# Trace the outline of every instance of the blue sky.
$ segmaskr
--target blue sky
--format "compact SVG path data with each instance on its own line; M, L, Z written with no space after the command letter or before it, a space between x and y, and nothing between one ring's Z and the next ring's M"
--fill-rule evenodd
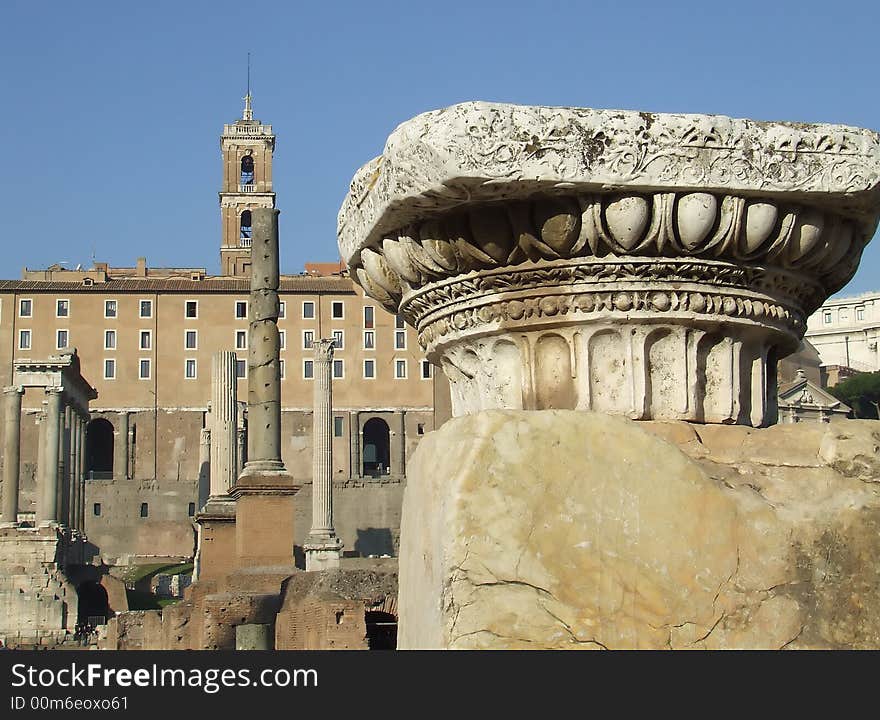
M876 31L880 17L880 3L758 2L486 2L242 2L52 2L4 0L0 4L4 40L0 48L0 101L6 128L5 171L0 174L0 210L4 219L0 278L19 278L23 266L44 267L54 262L89 265L92 259L127 266L143 254L151 265L191 265L219 271L219 136L223 124L239 118L246 79L246 52L251 51L255 117L274 126L277 137L274 180L281 214L283 272L300 272L305 261L336 258L335 218L354 170L379 152L394 126L423 111L473 99L521 103L722 114L760 119L843 123L880 130ZM846 294L879 288L880 240L874 240Z

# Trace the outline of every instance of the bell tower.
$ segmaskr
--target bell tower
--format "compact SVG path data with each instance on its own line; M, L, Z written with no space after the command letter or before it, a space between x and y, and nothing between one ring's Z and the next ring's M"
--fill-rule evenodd
M247 277L250 273L251 231L252 226L251 213L252 208L275 208L275 198L272 183L272 163L275 141L271 125L265 125L253 118L250 89L248 87L242 118L231 124L225 124L221 140L221 149L223 161L223 183L219 196L222 226L221 253L221 274L225 276Z

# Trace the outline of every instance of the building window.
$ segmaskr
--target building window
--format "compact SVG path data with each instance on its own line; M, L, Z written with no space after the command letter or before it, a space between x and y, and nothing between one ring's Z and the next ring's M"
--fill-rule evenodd
M194 300L189 300L185 302L185 317L189 319L194 319L198 317L198 301Z
M60 318L65 317L69 317L69 312L70 308L69 304L69 300L64 299L56 300L56 317Z
M247 301L235 301L235 317L238 319L246 319L248 316L248 305Z
M286 375L285 370L285 362L283 359L279 360L279 366L280 380L284 380Z
M31 330L27 329L23 329L19 331L19 344L18 346L20 350L31 350Z
M342 379L344 376L344 361L341 359L333 359L333 378L338 379Z
M196 359L185 359L185 379L197 379L197 363Z
M334 330L332 334L333 334L334 347L341 350L344 346L344 330Z
M303 333L303 349L311 349L314 339L314 331L310 330L304 330Z
M279 347L282 351L286 349L286 331L282 330L279 333Z
M116 373L116 363L115 359L104 359L104 379L110 380L115 379Z
M368 330L363 332L363 343L364 349L375 349L375 331L372 330Z
M363 377L366 379L375 379L375 360L371 359L365 359L363 365Z
M421 362L421 375L422 379L430 379L432 375L431 372L431 364L428 360L424 359Z
M94 503L93 506L93 514L96 518L101 516L101 503Z
M864 308L857 308L856 311L856 317L857 321L864 321Z
M303 379L313 379L314 375L314 365L313 360L306 359L303 363Z
M116 330L105 330L104 337L104 350L116 350Z
M144 502L140 504L140 518L147 518L149 515L149 507L148 503Z
M824 323L829 325L832 321L832 313L829 311L825 311L823 314Z
M243 330L237 330L235 333L235 349L247 349L247 331Z
M56 331L56 349L64 349L68 347L68 330L64 329L60 329Z
M247 364L245 360L236 360L236 378L240 379L247 377Z
M140 318L152 318L152 300L141 300L139 304L139 314Z
M405 379L407 376L407 361L404 359L395 359L395 379Z
M151 359L139 359L139 379L149 379L151 375Z
M195 513L196 505L194 502L189 502L187 511L188 517L194 517Z
M185 349L197 349L198 342L197 339L197 330L193 330L185 330Z
M344 303L341 301L333 301L331 308L331 317L334 319L344 319Z
M315 303L312 301L304 301L302 307L302 319L314 319L315 315Z
M105 300L104 305L104 318L117 318L117 300Z
M395 349L402 350L406 349L406 330L395 330Z
M251 210L246 210L241 214L240 223L240 240L250 241L252 237L252 227Z
M363 311L364 313L364 329L374 329L374 306L365 306Z
M33 303L32 299L19 299L19 317L26 318L32 317Z
M285 319L286 315L286 302L282 301L279 304L279 319Z
M152 330L141 330L139 333L139 348L142 350L152 350Z
M334 424L334 437L343 437L344 425L343 417L339 416L334 416L333 420Z

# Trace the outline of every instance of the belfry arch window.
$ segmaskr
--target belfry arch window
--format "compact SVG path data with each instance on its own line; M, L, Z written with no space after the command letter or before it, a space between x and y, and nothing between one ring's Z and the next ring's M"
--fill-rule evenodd
M252 227L251 210L246 210L241 214L240 225L240 239L250 241L252 236Z
M254 161L252 155L245 155L241 161L240 185L250 185L254 184Z

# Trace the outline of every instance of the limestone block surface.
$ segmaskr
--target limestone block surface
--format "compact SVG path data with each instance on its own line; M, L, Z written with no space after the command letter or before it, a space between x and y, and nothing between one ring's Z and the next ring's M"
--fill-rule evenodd
M880 474L880 422L855 420L835 426L787 425L763 429L635 421L596 413L558 410L528 412L498 410L457 418L425 436L409 466L404 502L400 558L399 648L711 649L738 648L880 648Z

